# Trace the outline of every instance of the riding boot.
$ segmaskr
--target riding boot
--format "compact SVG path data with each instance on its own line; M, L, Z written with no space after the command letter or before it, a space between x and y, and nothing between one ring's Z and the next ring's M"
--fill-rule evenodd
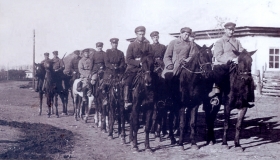
M208 94L208 97L213 97L217 94L221 92L220 91L219 87L215 84L214 83L212 91Z
M80 92L82 91L83 85L82 81L79 81L77 84L77 91Z
M129 90L129 86L124 86L124 97L125 107L124 105L125 109L129 109L127 108L133 104L129 102L129 97L130 93Z

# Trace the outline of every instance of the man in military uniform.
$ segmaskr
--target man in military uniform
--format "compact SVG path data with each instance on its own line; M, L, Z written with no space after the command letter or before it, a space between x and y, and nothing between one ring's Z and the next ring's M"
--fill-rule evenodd
M121 51L117 49L118 45L119 38L113 38L111 39L110 40L112 48L113 49L108 49L105 54L104 59L106 68L105 75L106 78L110 78L112 76L119 76L115 74L123 74L125 66L125 64L124 53Z
M189 41L189 37L192 32L192 29L188 27L181 28L180 35L177 39L171 41L168 46L163 59L165 66L165 68L162 75L166 80L167 87L168 87L171 93L174 107L170 110L169 124L173 124L174 115L176 119L175 122L175 129L176 127L177 129L179 120L178 113L176 106L180 106L180 100L181 102L180 95L180 79L179 81L180 73L180 67L179 69L180 64L184 64L188 62L195 53L195 49L193 44ZM170 125L170 130L173 130L173 125ZM172 132L168 134L173 134L173 132Z
M80 77L80 75L78 67L79 62L81 58L80 56L80 52L79 50L75 50L74 53L74 58L71 60L70 65L70 72L72 75L72 77L70 81L70 84L73 84L74 81Z
M92 56L92 65L93 63L92 72L91 83L93 86L93 91L95 91L96 85L95 87L96 83L96 82L98 75L96 75L100 73L99 77L100 75L101 77L99 78L103 78L103 73L101 72L105 71L105 63L104 59L105 53L102 49L103 47L103 43L101 42L97 42L96 45L96 51Z
M239 40L235 39L233 36L236 25L235 23L229 22L224 25L225 29L225 34L215 43L214 52L215 61L214 66L214 71L216 67L217 69L221 68L223 64L226 64L231 61L237 64L238 62L238 56L233 53L233 50L240 52L242 52L244 49L241 44ZM220 76L216 79L220 80L213 86L216 88L216 92L212 91L209 95L210 97L214 97L215 93L220 93L220 95L226 95L229 93L230 89L229 77L228 73L221 73ZM255 105L253 104L248 107L252 107ZM226 99L222 100L226 102ZM250 93L254 93L253 91ZM225 98L228 96L224 96Z
M41 63L43 66L44 68L44 65L45 61L49 61L50 60L49 57L49 53L47 52L45 53L44 54L44 59L45 60L41 61ZM36 87L35 92L39 92L40 88L39 90L39 81L37 81L37 83Z
M136 36L137 36L135 41L129 44L126 55L126 59L127 65L126 71L125 71L123 80L124 82L124 96L125 108L126 108L132 104L129 99L130 91L132 84L132 82L138 71L141 67L142 63L141 65L140 59L142 54L148 52L148 54L153 54L152 48L148 41L146 40L144 36L145 36L146 29L144 26L140 26L136 28L135 27L135 32Z
M92 61L89 57L89 49L84 49L83 52L83 56L80 60L78 64L78 68L80 75L81 80L82 78L83 88L82 87L83 94L83 101L87 101L87 97L92 95L92 86L90 82L92 66Z

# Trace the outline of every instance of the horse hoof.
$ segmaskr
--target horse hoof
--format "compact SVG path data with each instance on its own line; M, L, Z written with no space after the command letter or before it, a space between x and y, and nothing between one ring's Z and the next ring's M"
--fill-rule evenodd
M113 136L108 136L108 140L113 140Z
M225 149L229 149L229 147L226 143L226 145L222 145L223 148Z
M194 150L198 150L199 149L198 145L194 144L195 145L191 145L191 149Z
M146 147L148 148L145 148L145 152L150 153L152 153L153 152L151 148L150 147Z
M156 137L155 141L157 142L161 142L161 137Z
M139 150L137 146L135 148L134 146L131 150L134 152L138 152Z
M171 138L171 145L177 144L176 143L176 139L175 138Z
M245 150L240 146L237 147L236 146L234 150L238 152L243 152Z
M126 142L124 137L121 141L121 143L123 146Z

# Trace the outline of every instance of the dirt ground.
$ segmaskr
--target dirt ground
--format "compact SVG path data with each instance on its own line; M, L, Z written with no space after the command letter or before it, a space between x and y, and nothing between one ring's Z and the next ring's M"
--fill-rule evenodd
M129 144L122 145L120 140L115 133L113 140L107 140L107 134L103 133L97 128L93 128L93 116L92 114L87 124L82 121L75 121L73 116L61 115L59 119L54 115L47 119L47 108L44 100L43 116L38 116L38 109L39 103L38 94L30 89L20 89L19 86L28 82L5 81L0 83L0 159L92 159L108 159L112 160L127 159L163 159L172 159L176 160L183 159L208 159L212 160L223 159L232 159L236 160L243 159L279 159L280 155L280 128L279 124L280 120L280 98L257 96L256 101L256 107L248 110L243 126L244 128L241 134L241 144L244 149L244 152L235 150L233 146L234 130L234 124L236 121L236 110L232 112L231 120L232 124L230 129L229 142L230 149L224 149L221 145L223 115L221 111L216 122L215 134L217 139L217 144L210 146L205 146L204 137L205 133L204 112L200 110L198 116L198 139L199 150L191 150L188 141L184 144L185 151L180 151L178 146L170 145L170 140L165 138L160 142L156 142L152 136L150 137L153 153L148 153L144 151L144 138L143 127L139 131L139 147L140 151L136 153L132 152ZM73 113L73 105L69 103L70 114ZM62 108L60 104L58 112L62 113ZM128 126L126 131L128 135ZM129 137L126 137L127 142Z

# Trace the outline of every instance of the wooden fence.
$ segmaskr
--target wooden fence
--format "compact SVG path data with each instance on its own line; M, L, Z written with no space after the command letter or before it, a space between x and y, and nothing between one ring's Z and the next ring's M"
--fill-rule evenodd
M264 95L276 96L280 96L280 71L263 71L262 80L262 87L261 94Z

